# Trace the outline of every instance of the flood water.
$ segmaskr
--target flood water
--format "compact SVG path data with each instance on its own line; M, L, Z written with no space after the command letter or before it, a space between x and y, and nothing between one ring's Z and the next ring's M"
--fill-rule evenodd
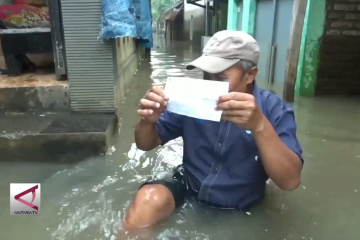
M123 106L118 135L114 139L107 155L90 158L73 165L33 163L29 164L9 163L0 163L0 204L0 222L1 240L47 240L51 239L82 240L117 239L123 217L140 184L149 178L159 178L170 173L170 169L182 162L182 139L177 139L162 147L149 152L144 152L137 149L134 143L133 128L138 119L136 111L140 99L151 85L163 83L168 75L183 76L186 72L183 65L199 55L199 50L186 44L165 47L161 44L153 49L150 63L145 62L136 74ZM303 146L305 162L302 177L302 184L296 191L288 192L281 191L273 184L269 182L265 200L247 213L210 209L191 202L186 204L144 239L188 239L299 240L358 240L360 236L360 125L360 100L334 97L310 99L297 99L294 106L298 127L298 136ZM40 182L42 190L41 207L41 216L9 216L9 186L10 182ZM191 76L200 76L198 71Z

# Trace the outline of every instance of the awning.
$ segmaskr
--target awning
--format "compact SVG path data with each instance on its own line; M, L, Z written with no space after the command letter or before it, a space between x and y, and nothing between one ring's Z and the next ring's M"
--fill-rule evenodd
M167 20L173 21L176 17L179 11L183 8L184 4L183 1L181 1L174 4L169 8L166 10L159 16L158 21L162 21ZM177 13L173 13L174 11L178 11Z
M174 21L181 9L173 9L175 10L171 11L166 15L165 20Z

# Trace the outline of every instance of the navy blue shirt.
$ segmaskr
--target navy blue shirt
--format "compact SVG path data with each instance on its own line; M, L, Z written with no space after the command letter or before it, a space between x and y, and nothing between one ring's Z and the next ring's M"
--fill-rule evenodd
M268 177L262 164L257 146L254 138L249 130L242 129L233 123L225 121L217 122L201 120L165 111L161 116L156 125L158 133L163 145L169 141L179 137L183 137L183 165L185 170L185 174L191 187L197 194L198 200L218 207L245 209L249 207L264 196L266 183ZM302 159L302 149L296 137L296 130L297 128L292 108L274 94L268 91L258 88L255 83L253 93L257 104L272 125L282 141Z

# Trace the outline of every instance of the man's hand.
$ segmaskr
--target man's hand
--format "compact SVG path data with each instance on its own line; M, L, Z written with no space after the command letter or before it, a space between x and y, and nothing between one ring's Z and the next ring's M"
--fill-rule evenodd
M250 94L236 92L232 92L227 94L220 97L217 104L216 109L219 110L223 110L222 117L223 120L229 121L234 123L246 130L250 130L254 133L260 131L264 128L264 116L262 112L258 107L255 100L254 96Z
M159 118L161 114L166 108L168 99L165 95L164 91L161 88L157 87L152 87L151 89L147 91L146 95L140 101L140 105L139 103L140 108L137 112L138 114L146 120L150 122L155 123Z

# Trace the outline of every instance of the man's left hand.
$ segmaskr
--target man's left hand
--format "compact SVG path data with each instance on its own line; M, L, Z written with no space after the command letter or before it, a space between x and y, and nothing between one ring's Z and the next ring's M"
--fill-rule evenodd
M249 130L256 132L261 131L264 127L264 120L265 118L262 112L257 105L254 96L250 94L236 92L232 92L227 94L220 97L217 104L216 109L219 110L223 110L222 117L223 120L232 122L237 125L244 129Z

